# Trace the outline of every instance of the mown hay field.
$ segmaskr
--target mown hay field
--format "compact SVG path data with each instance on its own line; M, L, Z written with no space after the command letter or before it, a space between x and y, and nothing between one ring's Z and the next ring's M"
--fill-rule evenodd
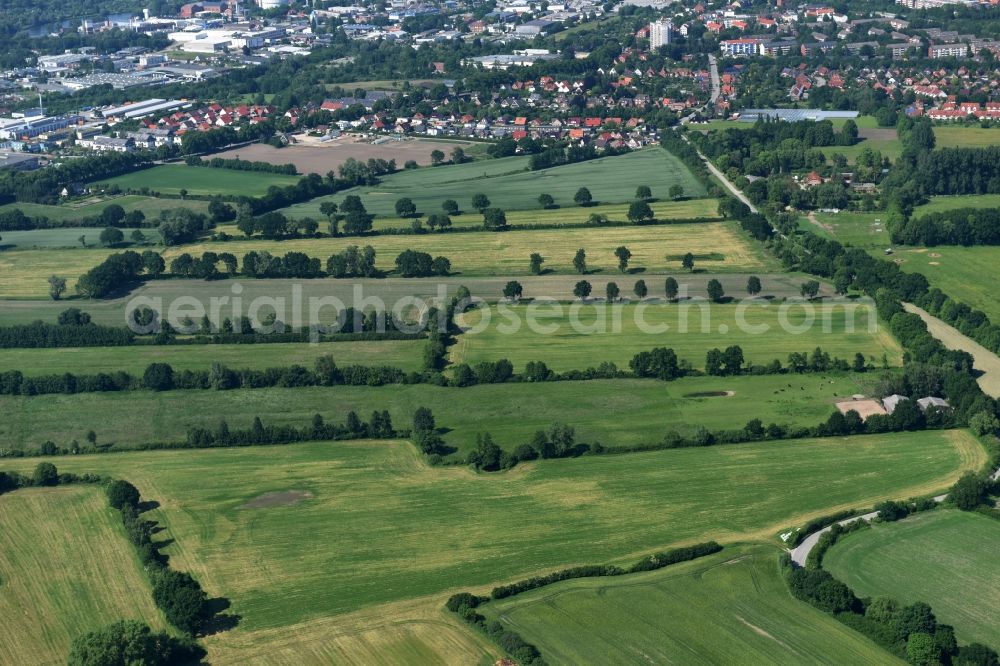
M65 664L72 640L77 636L120 619L141 620L158 630L167 629L166 621L153 603L151 587L138 559L127 539L118 514L110 508L100 486L23 489L0 496L0 531L3 535L3 546L0 550L0 613L5 627L0 634L0 664ZM34 460L20 465L27 474L38 461Z
M381 617L405 623L408 614L392 605L422 600L439 608L451 591L478 590L545 570L595 562L628 562L659 548L710 539L726 542L769 539L779 528L846 507L869 506L883 498L911 496L945 489L962 471L983 465L987 455L977 441L962 431L929 432L713 447L532 463L503 474L479 475L466 468L430 468L410 444L393 441L320 443L279 447L145 452L59 458L55 461L64 472L99 472L127 478L147 497L162 504L149 517L161 521L175 540L167 549L174 567L194 573L211 596L226 596L241 619L238 627L208 640L210 652L224 654L228 645L267 652L273 640L285 645L301 626L336 626L335 617L385 605ZM247 506L265 494L300 490L300 502ZM28 470L36 461L14 459L6 468Z

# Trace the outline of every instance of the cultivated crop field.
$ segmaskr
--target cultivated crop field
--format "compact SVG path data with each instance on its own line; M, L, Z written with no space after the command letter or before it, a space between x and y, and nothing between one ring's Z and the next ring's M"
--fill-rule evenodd
M183 253L200 254L206 251L229 252L240 258L249 251L267 250L276 255L298 250L323 260L350 245L372 245L377 251L376 265L384 271L393 271L395 256L407 249L445 255L452 261L452 272L464 276L527 275L530 253L539 252L546 258L545 269L573 274L572 259L577 249L584 248L588 256L588 269L593 272L618 273L614 249L625 244L633 254L630 266L647 271L681 271L681 258L688 251L696 255L696 269L729 272L764 270L774 264L730 222L707 223L558 230L533 230L510 233L474 232L450 235L439 234L299 239L283 241L231 241L224 244L205 242L163 249L166 262ZM0 252L0 298L47 298L49 275L56 274L66 278L70 294L81 275L102 261L115 250L91 246L87 248L11 250ZM96 241L98 230L91 230Z
M866 303L795 303L773 304L763 300L738 304L711 304L703 300L699 303L631 305L591 304L535 304L524 306L503 304L467 313L458 322L468 329L449 350L452 363L508 358L518 369L531 361L544 360L549 367L561 371L593 367L606 360L624 368L636 353L658 347L672 347L680 359L689 361L695 368L703 368L707 350L739 344L746 360L763 366L777 357L785 365L789 352L810 352L818 346L830 354L850 361L859 351L881 368L883 355L892 366L901 364L902 350L888 331L880 326L872 332L867 324L875 315L874 306Z
M1000 604L1000 570L996 565L996 555L1000 550L1000 521L981 515L950 509L941 509L907 518L899 522L875 525L870 529L846 536L827 552L822 565L862 596L890 596L905 604L922 601L931 605L939 621L953 625L957 636L962 642L979 642L1000 650L1000 618L996 611Z
M421 370L424 343L416 341L346 342L254 344L140 345L118 347L30 348L0 349L0 371L19 370L26 376L72 373L77 374L123 371L139 377L150 363L168 363L176 370L208 370L213 363L220 363L233 369L285 367L297 364L311 369L318 357L330 355L338 365L391 365L407 371Z
M230 252L239 257L252 250L266 250L276 255L296 251L324 259L350 245L371 245L377 251L376 266L383 270L393 270L396 256L408 248L449 257L453 272L464 276L527 275L530 254L540 252L545 259L544 268L558 272L574 273L572 261L577 249L586 250L588 271L618 272L614 248L624 244L632 253L630 267L647 271L681 271L681 259L687 251L695 254L696 269L715 271L744 271L762 269L773 261L763 258L761 249L752 243L730 221L656 226L635 226L565 230L549 229L508 232L472 232L450 235L438 234L298 239L271 242L234 240L224 244L202 243L166 249L163 254L167 263L181 253L199 254L209 250Z
M430 153L434 150L440 150L448 156L453 148L461 147L469 157L482 152L488 144L464 141L438 141L430 140L384 141L375 145L348 135L338 139L320 143L308 137L299 138L300 143L279 149L267 144L258 143L214 154L212 158L237 159L267 162L273 164L294 164L301 174L316 173L323 175L330 171L334 171L347 160L352 158L365 162L369 159L395 160L400 170L411 159L423 166L431 165Z
M443 438L463 456L472 448L478 433L490 432L500 446L510 450L558 421L574 426L578 442L626 446L659 443L670 430L689 435L700 425L710 429L741 428L752 419L798 426L814 426L834 412L834 403L854 394L867 392L867 375L811 374L798 376L728 377L698 377L669 382L631 379L483 385L461 389L418 385L374 387L355 386L257 389L248 391L137 391L115 395L97 393L27 397L0 396L0 407L7 416L0 425L0 441L3 447L34 449L47 439L64 444L93 428L102 443L115 443L126 448L143 442L183 440L189 426L216 427L223 417L231 428L248 428L256 415L266 424L306 425L317 412L330 422L342 422L352 409L365 419L375 410L388 409L397 429L410 428L413 412L422 405L431 408L440 427L448 429ZM128 414L130 419L107 419L108 414Z
M674 663L701 664L766 663L770 664L835 663L894 664L902 663L838 621L791 596L778 568L778 550L771 546L734 546L714 555L652 572L609 578L588 578L561 582L482 606L478 610L490 619L497 619L537 647L549 664L613 663L622 664Z
M177 164L156 166L100 182L109 185L116 185L123 189L138 190L145 187L154 192L177 195L183 188L191 195L235 195L258 196L266 194L268 187L291 185L297 183L300 177L261 172L239 171L220 168L194 167ZM180 201L174 205L183 205Z
M395 214L394 203L401 197L410 197L421 213L439 212L444 199L455 199L463 210L471 207L471 197L478 192L486 194L494 206L507 210L539 209L538 194L547 193L562 207L576 206L572 199L579 187L588 187L595 202L618 203L630 201L638 185L649 185L654 197L665 198L673 184L682 185L685 196L698 198L705 195L704 188L678 159L662 148L654 147L624 155L603 158L537 171L527 171L528 157L516 157L405 171L382 177L378 186L358 187L282 210L292 217L320 217L319 206L325 200L341 202L346 195L359 195L368 211L379 216L390 217Z
M142 620L157 630L167 629L166 622L153 603L150 586L132 547L127 540L118 514L108 506L103 490L96 486L79 486L67 488L26 489L0 496L0 531L3 535L3 546L0 550L0 613L5 627L0 634L0 662L7 664L64 664L72 638L120 619ZM37 460L23 467L28 473Z
M149 498L162 504L149 516L162 522L176 542L167 548L173 566L193 573L211 595L227 596L242 619L236 629L206 639L211 656L233 647L263 653L276 637L284 646L289 637L336 627L336 616L375 606L422 599L438 608L449 592L516 579L541 570L592 562L630 561L651 550L691 541L765 539L783 526L848 506L867 506L882 498L911 496L945 488L963 471L984 464L985 451L962 431L931 431L905 434L713 447L527 464L505 474L479 475L466 468L430 468L409 444L398 442L349 442L232 449L147 452L59 458L62 472L98 471L129 479ZM261 494L299 490L297 502L260 503ZM387 605L382 617L406 622L406 613ZM8 469L31 469L33 460L10 460Z

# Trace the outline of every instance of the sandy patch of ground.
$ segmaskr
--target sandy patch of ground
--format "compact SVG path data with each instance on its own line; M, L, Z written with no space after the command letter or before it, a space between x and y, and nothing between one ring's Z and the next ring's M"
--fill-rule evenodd
M430 154L434 149L441 150L447 157L455 146L468 150L469 142L420 140L390 141L374 144L353 136L346 136L322 143L313 139L303 138L302 142L278 149L266 144L255 144L212 155L226 159L241 159L251 161L260 161L276 164L294 164L301 174L316 173L323 174L336 169L350 158L366 161L371 158L389 160L395 158L398 168L402 169L406 161L413 160L422 166L430 164Z
M244 509L254 509L269 508L293 505L305 500L313 497L312 492L301 490L290 490L288 491L282 491L266 493L255 498L240 507Z
M940 264L941 263L936 261L927 262L932 266L939 266Z
M982 373L977 377L977 381L984 392L995 398L1000 396L1000 357L978 343L944 322L918 307L909 303L903 303L906 311L917 314L923 319L931 335L938 339L947 349L957 349L970 353L974 359L974 368Z
M850 401L845 401L836 403L836 407L842 414L846 414L850 410L856 411L861 417L863 421L873 414L886 414L886 411L879 401L871 399L855 399Z

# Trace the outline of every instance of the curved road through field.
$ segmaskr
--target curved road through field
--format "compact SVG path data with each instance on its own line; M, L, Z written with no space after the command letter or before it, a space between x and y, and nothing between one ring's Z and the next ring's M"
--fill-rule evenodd
M818 542L821 536L832 529L832 525L814 532L806 537L800 545L794 549L790 551L792 561L797 565L801 567L805 566L809 554ZM859 516L856 516L837 522L837 525L844 526L859 521L871 522L877 516L877 512L870 512ZM1000 479L1000 468L994 471L990 477L993 480ZM947 495L940 495L933 498L935 502L941 503L946 499Z

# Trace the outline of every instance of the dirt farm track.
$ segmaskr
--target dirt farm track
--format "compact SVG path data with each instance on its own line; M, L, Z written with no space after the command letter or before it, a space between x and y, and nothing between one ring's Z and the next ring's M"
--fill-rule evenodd
M349 158L366 161L370 158L383 159L394 159L401 170L406 161L415 160L420 166L431 164L430 153L437 148L448 156L454 147L459 146L468 152L479 145L470 142L456 141L439 141L420 139L397 141L389 139L377 144L351 136L345 136L340 138L322 142L310 137L298 137L298 143L279 149L266 144L255 144L207 156L231 159L237 158L252 161L261 161L276 164L294 164L302 174L314 173L324 174L335 169Z

